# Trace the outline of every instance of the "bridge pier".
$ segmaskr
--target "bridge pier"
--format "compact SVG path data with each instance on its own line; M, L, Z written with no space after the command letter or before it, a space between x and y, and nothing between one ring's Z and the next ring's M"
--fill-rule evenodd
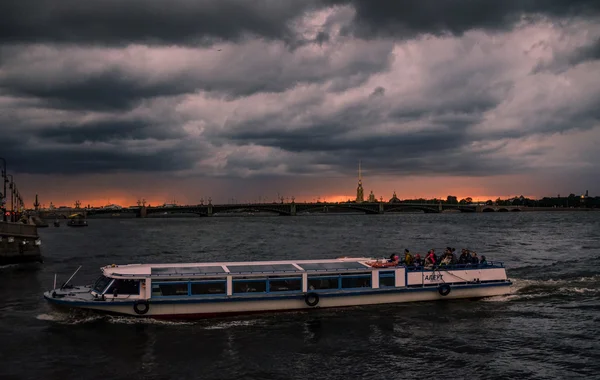
M290 208L290 214L288 215L292 216L296 216L296 205L295 203L291 203Z

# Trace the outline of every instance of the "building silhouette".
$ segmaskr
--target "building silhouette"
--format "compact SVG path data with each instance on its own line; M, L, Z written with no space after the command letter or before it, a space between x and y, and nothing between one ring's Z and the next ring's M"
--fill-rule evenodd
M373 203L377 202L377 200L372 190L371 190L368 198L368 202Z
M399 203L401 202L399 198L397 196L395 191L394 190L392 198L389 201L389 203Z

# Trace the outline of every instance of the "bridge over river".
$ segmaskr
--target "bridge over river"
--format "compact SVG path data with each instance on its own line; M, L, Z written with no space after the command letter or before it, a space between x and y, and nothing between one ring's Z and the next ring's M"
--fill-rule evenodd
M457 212L500 212L523 211L536 211L543 208L535 208L520 206L465 205L461 204L407 203L402 202L390 203L381 202L371 203L367 202L359 203L265 203L189 205L168 207L133 207L119 210L102 208L90 209L64 209L39 211L39 216L46 219L57 218L65 218L76 213L82 216L104 215L109 214L117 216L123 214L133 214L137 217L145 218L154 214L176 214L189 213L201 216L212 216L216 214L231 213L262 213L267 212L285 216L291 216L316 213L340 213L357 212L367 214L381 214L408 211L421 211L426 213Z

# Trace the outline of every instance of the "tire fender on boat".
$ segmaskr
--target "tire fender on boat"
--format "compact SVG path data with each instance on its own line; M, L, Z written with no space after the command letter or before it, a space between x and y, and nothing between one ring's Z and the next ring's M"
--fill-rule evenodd
M443 284L439 286L438 290L440 295L445 296L446 296L451 292L451 288L449 284Z
M133 308L135 312L136 313L140 315L146 314L149 311L150 307L148 301L144 300L139 300L134 303Z
M309 293L307 293L305 297L305 302L307 305L312 307L317 305L319 302L319 295L313 292Z

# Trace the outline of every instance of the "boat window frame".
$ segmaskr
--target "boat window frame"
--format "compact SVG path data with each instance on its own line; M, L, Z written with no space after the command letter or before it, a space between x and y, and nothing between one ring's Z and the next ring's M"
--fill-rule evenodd
M92 287L92 291L100 295L104 295L106 292L114 282L115 280L115 278L110 277L103 274L99 277L98 277L94 283L94 286ZM95 288L96 284L100 279L102 277L106 278L110 280L106 286L101 291L97 291Z
M150 290L151 298L162 298L185 297L189 297L191 289L189 281L172 281L164 282L156 281L152 281L151 283ZM158 285L160 287L161 284L169 285L180 284L186 284L187 286L187 294L185 295L181 294L169 295L154 295L153 293L153 289L154 285Z
M315 274L316 275L309 274L307 277L307 291L310 292L324 292L334 290L340 290L341 288L341 275L339 274L335 275L331 275ZM319 289L309 289L310 283L310 281L316 279L335 279L337 282L337 287L333 288Z
M379 271L379 287L382 288L392 288L396 287L395 283L396 275L396 271L394 270L383 270ZM393 280L393 285L386 285L382 284L382 278L392 278Z
M265 277L261 278L237 278L233 277L231 284L231 292L232 296L247 295L264 294L268 294L268 278ZM236 292L234 287L237 282L246 282L265 283L265 291L242 292Z
M130 296L128 297L135 296L141 296L142 284L145 281L141 279L131 278L133 279L127 278L114 278L110 283L108 287L106 288L102 294L106 294L107 293L109 289L111 289L115 282L120 281L137 281L137 293L123 293L119 292L117 293L117 297L122 296ZM113 295L113 293L108 293L108 295Z
M188 297L219 297L227 295L228 287L227 280L225 277L224 279L220 279L202 280L198 281L190 280L188 283ZM220 293L194 294L192 291L192 284L224 284L224 292Z
M359 275L346 275L344 276L340 275L339 288L340 290L353 289L372 289L373 287L373 283L372 274L361 274ZM343 286L343 280L346 279L366 279L370 282L368 286L346 287Z
M275 294L284 293L291 293L295 292L302 293L303 284L303 280L302 276L298 277L283 277L267 278L267 284L266 293L271 293ZM300 289L286 290L271 291L270 288L271 284L271 280L278 281L287 281L285 280L299 281L300 283Z

